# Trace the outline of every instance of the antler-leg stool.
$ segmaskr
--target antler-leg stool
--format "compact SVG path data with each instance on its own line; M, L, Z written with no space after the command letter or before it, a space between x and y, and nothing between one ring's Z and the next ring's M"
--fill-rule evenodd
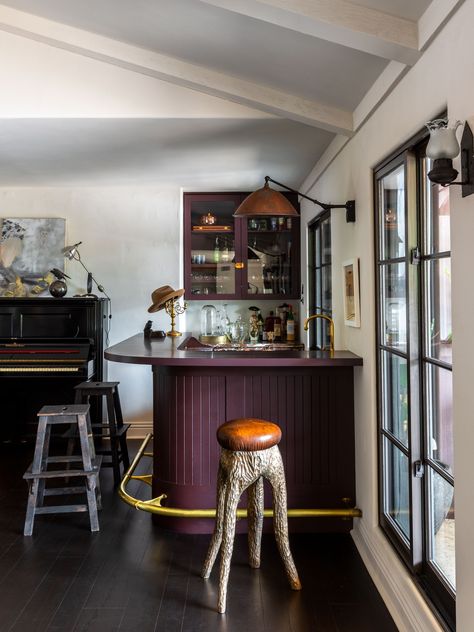
M269 481L273 489L274 521L274 532L281 557L292 589L300 591L301 585L289 546L288 530L286 484L283 464L278 445L281 439L281 429L272 422L250 418L244 418L229 421L221 425L217 431L217 439L222 449L218 473L216 522L210 545L202 572L204 579L209 577L218 552L221 547L221 559L218 604L218 611L224 614L226 607L226 597L235 530L237 505L244 490L248 489L249 551L250 565L257 569L260 564L260 552L263 521L263 477Z

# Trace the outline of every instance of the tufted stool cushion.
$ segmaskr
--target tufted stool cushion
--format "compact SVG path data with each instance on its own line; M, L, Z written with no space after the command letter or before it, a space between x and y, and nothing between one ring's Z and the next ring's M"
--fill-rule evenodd
M222 448L232 451L243 451L247 452L265 450L279 444L282 434L279 426L269 421L252 418L242 418L229 421L221 425L217 431L217 438L218 442Z

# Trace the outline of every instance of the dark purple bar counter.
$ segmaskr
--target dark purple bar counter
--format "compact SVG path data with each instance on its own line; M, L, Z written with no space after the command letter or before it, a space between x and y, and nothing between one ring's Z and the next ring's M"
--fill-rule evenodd
M104 358L117 362L151 365L153 373L154 460L153 495L167 494L168 506L187 508L214 508L219 448L215 436L217 427L226 420L241 417L254 417L272 420L280 425L283 436L280 446L286 470L289 508L342 508L355 505L353 367L362 365L362 358L347 351L335 351L332 356L326 351L224 351L214 352L177 349L189 334L176 339L144 339L142 333L106 349ZM301 531L350 531L353 521L333 518L291 519L289 529ZM192 533L211 533L214 521L205 519L167 519L155 516L157 522L176 531ZM269 495L265 506L272 506Z

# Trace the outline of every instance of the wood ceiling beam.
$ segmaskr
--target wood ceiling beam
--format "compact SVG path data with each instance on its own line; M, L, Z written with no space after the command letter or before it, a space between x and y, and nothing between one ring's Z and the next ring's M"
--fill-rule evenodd
M257 84L201 66L196 65L168 56L134 46L80 29L75 28L0 5L0 29L5 31L132 71L256 109L285 118L348 136L353 132L353 121L351 112L325 104L305 99L262 85Z
M418 45L418 26L416 22L387 14L381 11L361 6L347 0L200 0L208 4L301 33L408 65L413 65L420 56ZM450 3L455 0L445 0Z

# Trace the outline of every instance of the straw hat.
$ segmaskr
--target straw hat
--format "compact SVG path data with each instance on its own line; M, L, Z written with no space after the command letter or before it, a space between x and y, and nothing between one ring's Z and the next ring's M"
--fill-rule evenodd
M184 293L184 289L174 290L171 286L167 285L161 287L154 290L151 296L152 304L148 309L148 312L152 313L163 309L166 302L172 299L181 297Z

